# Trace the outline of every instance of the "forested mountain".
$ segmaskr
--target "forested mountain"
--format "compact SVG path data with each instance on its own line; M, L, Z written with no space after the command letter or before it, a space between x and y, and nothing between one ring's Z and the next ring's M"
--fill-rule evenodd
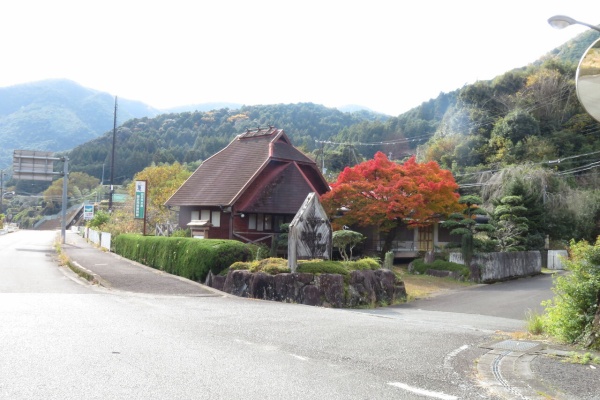
M0 88L0 168L4 168L12 164L12 152L16 149L28 149L46 151L55 151L71 149L77 145L100 136L113 126L114 98L109 94L89 89L69 80L48 80L32 83ZM141 102L119 99L119 121L124 121L132 118L157 115L159 111L151 108Z
M272 125L285 129L295 145L314 155L327 170L329 179L346 166L353 165L381 150L392 159L400 160L417 153L420 160L435 160L443 167L452 170L460 181L466 182L481 178L477 174L465 175L474 171L492 169L523 162L547 163L600 149L600 125L589 117L577 100L574 81L577 62L585 50L599 35L593 31L587 31L530 65L512 70L489 81L480 81L440 95L397 117L388 117L363 110L349 113L309 103L281 105L245 106L235 109L224 108L217 110L162 114L154 118L136 118L122 124L117 135L115 172L116 182L131 178L134 174L152 163L195 162L205 159L225 146L236 135L249 128ZM72 169L101 178L103 169L108 176L112 134L109 130L101 137L76 147L70 154ZM555 163L554 167L565 171L584 164L588 159L576 157L569 162Z
M190 163L204 160L224 147L237 135L247 130L271 125L284 129L295 145L309 152L317 147L316 140L328 140L343 129L367 121L385 121L390 117L362 110L352 113L345 113L338 110L310 103L245 106L235 110L225 109L202 112L201 111L167 114L163 114L153 118L138 118L127 121L119 127L116 137L114 178L116 183L132 178L134 174L153 163ZM69 154L71 170L85 172L95 177L108 176L111 162L112 132L108 131L103 136L76 147Z
M566 171L600 159L578 156L600 150L600 124L589 116L580 105L575 92L575 73L578 61L592 42L598 38L598 33L590 30L551 52L546 56L528 66L512 70L489 81L480 81L448 93L444 93L399 116L382 123L365 123L343 129L332 140L331 152L343 153L349 147L355 153L370 159L376 151L382 151L392 158L401 159L409 154L418 154L420 160L434 160L452 171L463 180L467 179L465 173L485 169L494 169L509 165L527 162L552 164L559 170Z

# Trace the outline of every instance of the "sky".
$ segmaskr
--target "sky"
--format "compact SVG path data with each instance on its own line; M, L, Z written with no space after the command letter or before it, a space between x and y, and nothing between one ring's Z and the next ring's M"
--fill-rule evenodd
M247 105L310 102L331 107L360 105L382 113L396 116L444 92L449 92L479 80L488 80L514 68L525 66L587 29L579 25L556 30L546 22L549 17L560 13L590 24L600 23L600 2L593 0L361 0L171 0L167 1L145 0L19 0L2 2L0 6L0 87L55 78L70 79L86 87L127 99L141 101L158 109L212 102L233 102Z

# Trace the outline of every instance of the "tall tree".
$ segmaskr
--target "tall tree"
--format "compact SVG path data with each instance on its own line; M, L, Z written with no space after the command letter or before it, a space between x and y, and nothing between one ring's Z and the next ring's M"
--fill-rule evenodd
M524 216L527 212L527 208L523 206L523 198L520 196L505 196L497 204L493 214L493 218L496 228L492 235L497 241L497 246L500 251L522 251L526 250L526 240L525 236L528 230L528 219Z
M452 213L447 220L442 223L442 226L451 229L450 234L461 236L461 243L460 247L464 263L470 270L471 274L471 278L477 281L480 279L479 268L471 263L472 257L475 251L481 247L483 242L475 236L481 232L489 232L494 229L490 224L477 222L475 217L488 214L478 206L482 203L482 199L478 196L470 195L460 197L458 202L464 206L462 213Z
M324 205L331 216L341 210L346 210L341 217L334 220L334 225L338 228L344 225L377 226L385 235L382 255L390 250L392 242L401 223L411 226L426 226L438 221L458 209L458 187L450 171L441 169L436 162L417 163L413 156L403 164L398 164L389 160L384 153L378 152L373 159L344 170L338 177L337 182L332 184L332 190L321 197Z
M67 195L70 201L75 201L84 202L82 196L88 194L100 184L100 180L85 173L79 172L71 172L68 176L68 186ZM62 204L63 180L65 178L59 178L50 185L50 187L43 192L44 200L57 204Z
M173 164L155 165L146 168L135 175L134 180L146 180L148 189L147 210L147 220L152 225L159 223L163 223L169 220L169 211L164 204L168 199L181 185L191 174L184 166L178 163ZM131 195L135 193L134 183L132 183L129 190Z

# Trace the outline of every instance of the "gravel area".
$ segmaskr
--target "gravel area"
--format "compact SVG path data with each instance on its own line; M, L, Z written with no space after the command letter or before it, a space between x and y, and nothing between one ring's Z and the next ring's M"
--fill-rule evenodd
M595 366L576 364L565 362L565 358L553 356L540 355L531 362L531 368L535 375L546 385L563 393L569 393L571 396L565 396L560 398L583 400L600 400L600 366Z

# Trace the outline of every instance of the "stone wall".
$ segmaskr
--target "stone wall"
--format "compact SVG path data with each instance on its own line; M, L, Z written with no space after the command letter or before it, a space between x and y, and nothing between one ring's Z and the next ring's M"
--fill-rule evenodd
M363 270L351 272L346 284L342 275L333 274L286 273L274 275L262 273L252 273L246 270L230 271L226 277L209 275L206 281L206 285L236 296L300 304L338 308L367 306L372 307L406 301L406 292L404 283L395 276L390 270L380 269L378 270Z
M487 283L522 277L535 275L541 273L542 262L540 251L524 251L522 252L505 252L483 253L473 255L472 264L479 266L480 276L480 282ZM457 263L464 264L461 253L451 253L449 261Z

